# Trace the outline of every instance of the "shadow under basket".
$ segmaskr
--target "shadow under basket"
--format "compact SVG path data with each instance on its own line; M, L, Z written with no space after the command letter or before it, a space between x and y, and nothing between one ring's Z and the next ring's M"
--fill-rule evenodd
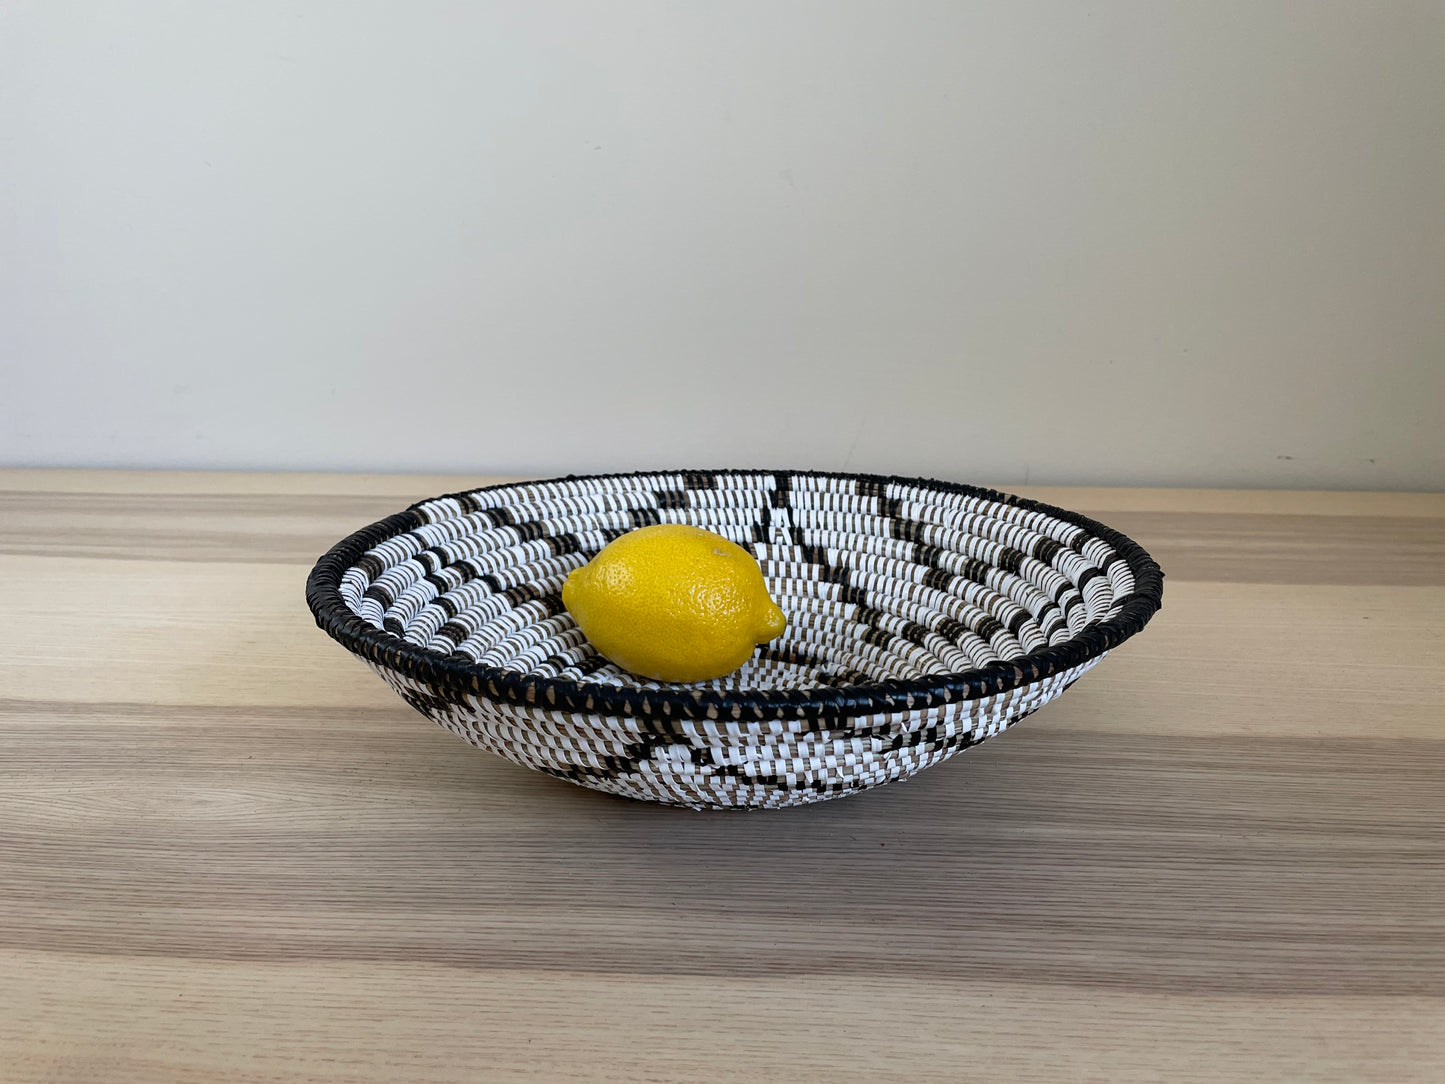
M695 808L782 807L828 799L909 776L1004 730L1057 696L1121 642L1141 629L1161 605L1162 570L1138 544L1097 522L1048 505L976 487L919 479L801 471L719 470L618 474L507 484L427 500L350 535L319 560L307 580L307 600L320 628L363 659L412 706L467 741L530 768L613 794ZM728 537L756 555L771 595L788 616L787 631L726 678L694 685L641 680L597 655L560 603L563 580L616 536L654 523L688 523Z

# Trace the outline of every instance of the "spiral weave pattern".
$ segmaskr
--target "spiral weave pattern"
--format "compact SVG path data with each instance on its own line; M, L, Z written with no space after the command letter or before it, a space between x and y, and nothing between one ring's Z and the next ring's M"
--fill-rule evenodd
M308 600L320 626L367 661L408 703L464 739L529 767L611 793L698 808L789 806L829 798L907 776L998 733L1054 698L1159 608L1163 575L1149 556L1128 538L1072 513L982 489L919 479L782 471L689 471L568 478L495 487L428 500L353 535L320 559L308 582ZM771 595L788 616L788 630L732 675L710 682L675 686L637 678L598 655L560 604L565 577L623 532L653 523L691 523L730 538L757 556Z

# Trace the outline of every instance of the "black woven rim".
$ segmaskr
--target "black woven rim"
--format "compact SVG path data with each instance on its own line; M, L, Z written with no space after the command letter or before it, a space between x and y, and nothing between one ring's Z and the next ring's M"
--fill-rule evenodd
M1064 643L1039 649L1019 659L953 674L835 688L740 691L630 688L530 675L441 656L376 629L347 608L338 590L343 575L372 547L427 522L415 509L443 497L429 498L358 531L339 542L318 561L307 578L306 597L319 628L360 657L433 687L441 695L471 694L496 701L569 711L659 719L722 719L847 718L925 708L995 695L1055 676L1100 656L1141 630L1161 606L1163 573L1158 564L1132 539L1089 518L1047 504L983 488L928 479L845 472L724 469L698 472L718 476L775 474L897 484L974 497L1045 514L1078 526L1111 545L1128 565L1136 584L1117 615L1090 627ZM660 477L692 471L634 471L501 483L444 497L555 482Z

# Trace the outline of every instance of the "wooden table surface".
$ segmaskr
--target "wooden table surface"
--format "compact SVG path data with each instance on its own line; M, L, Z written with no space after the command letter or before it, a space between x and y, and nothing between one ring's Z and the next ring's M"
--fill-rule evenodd
M616 800L534 774L472 749L413 712L311 622L301 587L312 560L343 534L419 498L479 481L454 477L4 472L0 486L0 1081L19 1082L411 1082L1445 1081L1445 495L1027 489L1028 493L1096 516L1141 541L1167 569L1165 608L1148 629L1026 724L909 782L794 811L702 814Z

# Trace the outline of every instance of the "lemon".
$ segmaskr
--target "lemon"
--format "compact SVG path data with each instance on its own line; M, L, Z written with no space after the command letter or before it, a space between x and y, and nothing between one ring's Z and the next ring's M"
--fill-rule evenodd
M750 658L756 645L779 636L786 626L786 617L769 596L758 564L746 550L718 534L690 525L666 524L638 528L613 540L586 565L570 574L562 589L562 602L593 646L610 661L640 676L667 682L703 681L729 674Z

